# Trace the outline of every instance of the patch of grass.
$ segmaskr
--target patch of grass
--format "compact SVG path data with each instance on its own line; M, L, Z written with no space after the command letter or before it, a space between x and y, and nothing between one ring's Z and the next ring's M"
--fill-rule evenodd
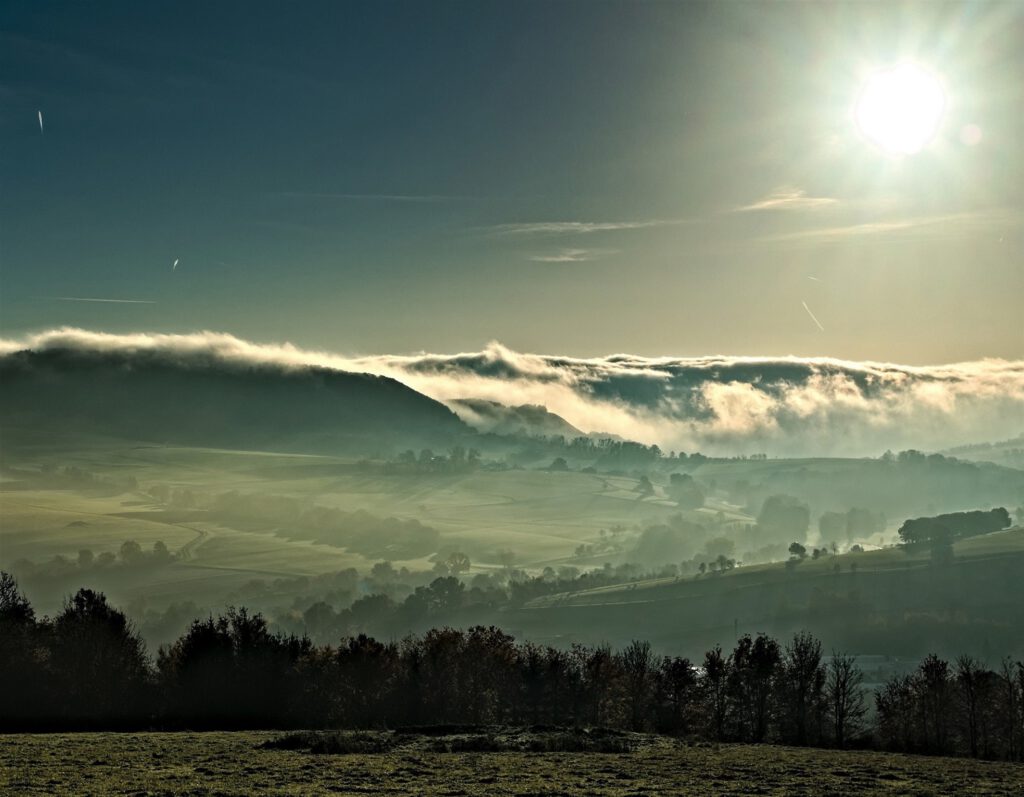
M354 731L308 732L291 733L266 741L259 745L260 749L300 750L315 754L347 755L352 754L377 754L389 752L396 746L392 734Z

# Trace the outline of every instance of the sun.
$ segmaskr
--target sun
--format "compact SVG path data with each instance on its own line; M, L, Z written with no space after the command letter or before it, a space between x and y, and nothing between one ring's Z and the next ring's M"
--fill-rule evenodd
M916 64L902 63L893 67L877 71L868 77L856 103L855 110L856 123L865 137L891 155L910 155L919 152L931 142L937 133L946 108L946 96L939 76Z

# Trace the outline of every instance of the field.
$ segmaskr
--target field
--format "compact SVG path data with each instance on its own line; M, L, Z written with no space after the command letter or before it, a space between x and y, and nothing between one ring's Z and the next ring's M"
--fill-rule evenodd
M396 795L525 795L529 794L600 795L676 794L681 795L1015 795L1024 792L1024 766L962 759L919 757L859 751L833 751L761 746L689 746L666 739L646 738L630 753L428 753L414 746L386 754L314 755L307 752L263 749L259 745L277 735L272 732L0 735L0 793L32 795L249 795L391 794Z
M91 440L11 455L6 451L0 494L0 567L9 567L21 558L40 563L58 555L74 560L80 549L113 553L129 538L148 549L159 539L178 557L172 565L144 572L97 573L93 583L122 605L143 599L152 607L185 597L202 605L219 606L248 581L323 574L354 567L364 572L384 558L413 570L429 570L432 562L422 553L366 551L337 538L329 544L284 536L288 522L244 523L213 511L189 511L189 503L234 493L291 499L304 507L320 507L417 521L439 532L441 551L461 550L469 555L478 571L496 567L503 561L530 568L570 563L579 544L596 540L601 529L616 526L632 527L660 521L675 508L661 496L639 500L635 479L623 476L521 470L416 476L386 476L377 467L336 457L158 446ZM97 480L96 484L71 484L38 478L39 468L81 468ZM44 612L58 607L60 594L30 594ZM155 487L189 498L158 501L151 493ZM131 487L116 487L130 477L136 481Z
M191 618L235 604L262 611L272 618L298 616L320 599L340 610L375 586L329 580L354 567L364 579L382 559L413 572L401 589L429 582L435 559L460 550L473 564L465 580L512 566L538 575L545 567L571 566L583 570L633 561L640 529L666 523L682 511L665 496L666 472L652 471L653 494L639 493L639 474L548 470L540 460L524 468L415 473L389 473L381 460L147 444L97 437L68 438L44 444L7 436L0 473L0 568L13 570L40 615L59 611L62 599L82 585L99 589L146 627L151 650L177 637ZM1013 626L1024 546L1024 532L1011 530L956 542L954 564L943 572L931 566L929 552L877 547L892 538L903 513L888 516L888 530L865 540L866 551L804 559L794 567L746 563L731 572L695 575L695 558L680 576L539 597L525 608L475 608L443 618L452 624L498 624L517 636L562 645L574 642L624 644L641 635L662 651L697 656L716 643L731 645L738 633L772 632L784 637L800 627L820 634L825 644L863 654L923 655L934 650L1017 656L1018 629ZM790 490L813 508L808 548L817 540L814 516L819 510L856 506L856 494L838 498L838 490L875 490L885 466L875 460L712 460L693 471L706 490L706 507L681 514L707 525L706 538L727 536L741 562L761 544L748 529L755 519L738 506L747 495ZM906 471L906 502L907 514L945 489L955 509L980 505L954 496L964 491L996 494L1013 502L1021 472L989 466L980 470L954 465ZM650 569L705 554L702 539L648 553L643 565ZM160 540L174 556L110 562L128 539L149 550ZM96 558L96 564L78 565L82 549ZM374 526L380 520L397 524L397 534ZM318 525L302 515L335 518ZM786 557L784 541L769 556Z

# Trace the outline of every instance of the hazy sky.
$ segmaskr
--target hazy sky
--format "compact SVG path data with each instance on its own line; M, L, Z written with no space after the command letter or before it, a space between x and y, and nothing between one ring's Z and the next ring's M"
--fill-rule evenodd
M1023 4L895 4L507 2L317 3L7 2L0 9L0 328L5 335L66 324L110 331L210 329L349 352L477 350L493 338L517 349L588 356L623 351L652 355L817 355L922 363L1024 355L1024 8ZM910 59L941 77L947 102L938 134L919 154L895 158L864 138L853 119L855 101L871 71ZM136 300L150 303L80 302L71 298Z

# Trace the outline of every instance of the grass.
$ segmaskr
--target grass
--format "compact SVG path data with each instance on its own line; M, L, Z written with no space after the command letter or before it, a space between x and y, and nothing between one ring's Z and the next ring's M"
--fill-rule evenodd
M402 729L394 732L338 731L319 732L305 731L290 733L263 743L261 749L300 750L315 754L337 754L342 755L396 752L468 753L530 752L561 753L628 753L652 738L610 729L557 728L551 729L488 727L462 729L445 726Z
M0 735L0 793L35 795L313 795L338 794L447 795L525 795L529 794L602 795L670 794L683 795L817 795L1015 795L1024 793L1024 765L853 751L832 751L760 746L689 746L666 739L645 737L634 752L589 754L550 752L434 752L411 744L386 752L315 755L300 749L272 749L265 744L280 735L271 733L142 733L130 734ZM432 736L423 745L440 741Z

